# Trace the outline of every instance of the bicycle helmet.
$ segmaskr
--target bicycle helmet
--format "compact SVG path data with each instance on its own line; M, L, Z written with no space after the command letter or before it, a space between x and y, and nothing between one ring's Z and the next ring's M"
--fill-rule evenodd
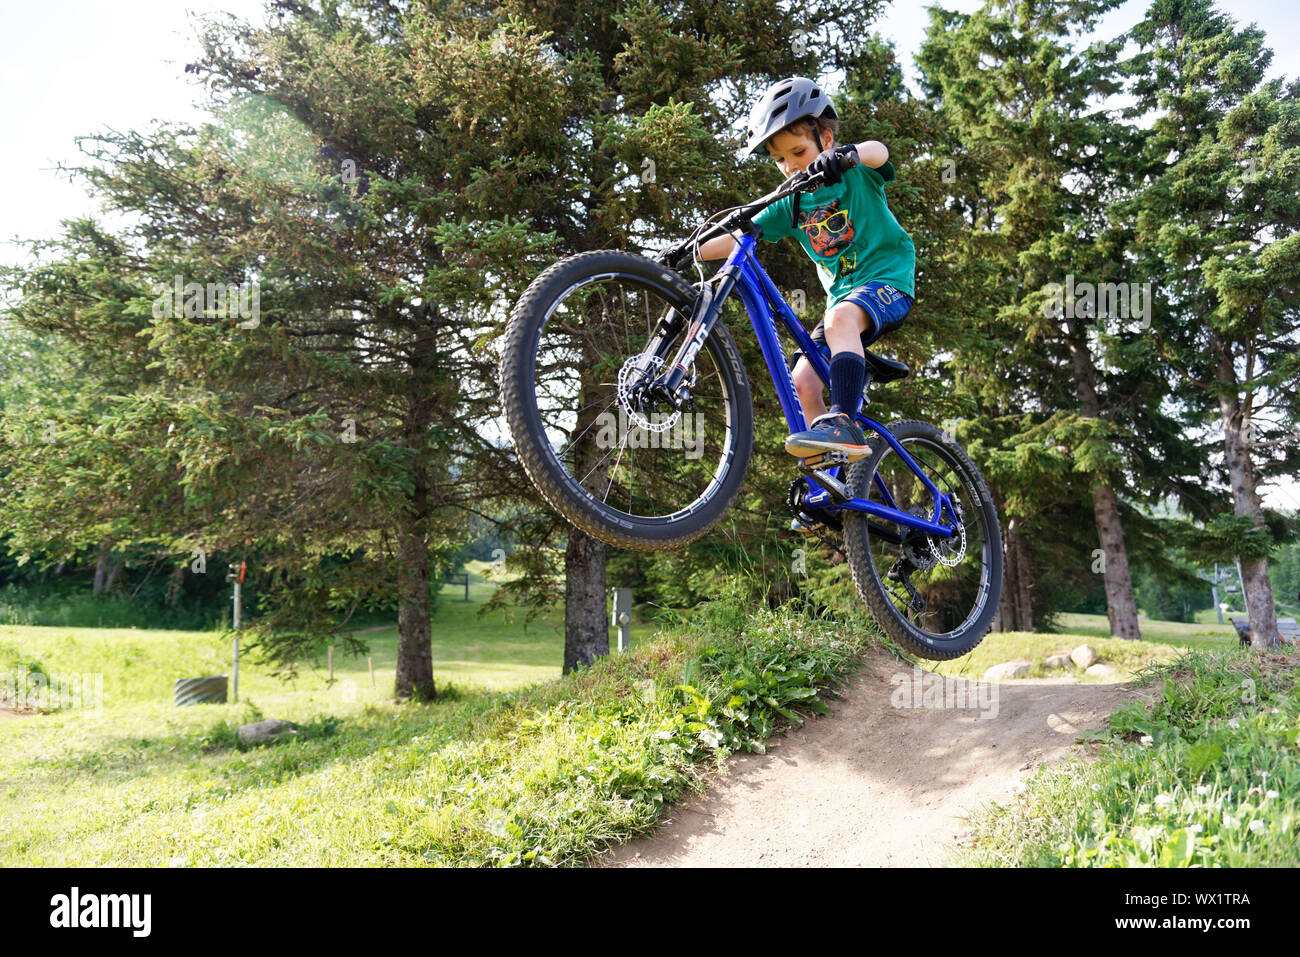
M751 111L748 123L748 140L741 153L742 158L753 155L770 137L801 118L810 117L838 119L832 100L814 81L799 76L772 83Z

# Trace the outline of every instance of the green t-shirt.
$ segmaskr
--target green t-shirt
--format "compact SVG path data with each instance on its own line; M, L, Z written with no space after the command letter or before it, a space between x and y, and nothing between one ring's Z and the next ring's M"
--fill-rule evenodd
M828 307L835 305L855 288L873 280L886 283L914 297L915 252L913 242L889 209L883 184L894 179L894 169L888 161L876 170L860 164L844 173L840 182L809 193L798 193L772 204L753 218L763 229L762 239L773 242L794 234L817 266L819 278L828 295ZM798 226L792 226L791 202L799 201Z

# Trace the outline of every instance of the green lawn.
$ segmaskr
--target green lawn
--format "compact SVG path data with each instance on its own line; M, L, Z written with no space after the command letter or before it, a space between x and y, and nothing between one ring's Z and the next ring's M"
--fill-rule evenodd
M934 670L942 674L979 678L989 667L1005 661L1026 660L1033 664L1028 677L1050 677L1074 674L1084 683L1127 680L1140 668L1150 663L1172 661L1181 649L1230 649L1238 644L1231 625L1199 624L1141 620L1142 640L1136 642L1110 637L1107 616L1066 613L1059 618L1062 633L991 632L970 655L936 665ZM1121 671L1117 678L1106 679L1085 675L1077 669L1061 670L1044 668L1041 661L1049 656L1068 652L1086 642L1098 652L1100 662L1112 665Z
M228 636L203 632L0 625L0 669L9 670L19 662L53 673L102 673L106 705L155 703L170 705L175 678L230 673L232 648ZM505 691L553 679L561 674L564 642L562 609L548 611L527 624L523 610L496 611L480 617L479 611L497 586L484 577L490 565L475 561L471 566L470 602L465 602L463 585L444 584L432 625L434 676L438 687L450 683L463 690ZM372 688L366 656L346 658L339 652L335 658L335 685L329 686L327 655L301 665L296 679L281 680L246 656L240 658L240 696L265 709L309 702L315 707L334 703L376 702L391 698L395 677L398 632L395 625L363 633L374 665L375 682ZM633 621L632 642L645 641L654 632L654 624ZM616 646L616 629L610 629L611 648Z
M1212 610L1206 610L1205 620L1192 623L1159 621L1143 618L1139 622L1143 640L1203 648L1227 648L1236 644L1236 632L1225 614L1225 624L1219 626ZM1061 631L1069 634L1108 637L1110 632L1107 616L1071 613L1062 613L1058 619Z
M545 630L468 617L471 604L445 604L438 614L440 653L457 665L438 672L457 689L434 703L394 703L384 686L370 690L364 660L339 667L333 688L318 668L284 684L250 661L241 671L242 703L175 708L170 702L173 677L225 670L226 642L214 634L95 629L0 628L0 670L41 668L50 674L99 670L104 676L104 708L0 719L0 866L302 866L357 866L510 863L579 863L594 851L652 827L662 809L697 777L692 767L732 741L756 747L793 708L809 705L817 687L851 668L873 630L863 620L844 634L840 625L713 603L701 617L581 673L509 693L482 689L559 675L559 647ZM240 750L234 740L233 727L265 715L299 723L299 736L279 746ZM376 633L381 679L391 685L392 639ZM698 691L677 692L685 674Z
M476 578L467 604L456 586L446 586L434 623L435 677L445 696L431 705L391 700L396 643L393 627L367 633L377 677L372 688L365 659L336 660L336 683L329 684L323 659L285 682L251 659L241 665L241 703L177 708L170 703L174 678L228 671L229 640L216 632L0 626L0 674L39 669L49 674L102 673L105 707L0 720L0 865L133 866L252 864L264 866L579 862L594 849L651 827L661 808L694 779L690 766L719 745L748 694L760 710L779 698L775 711L746 717L759 740L770 732L772 719L847 667L876 629L865 620L851 627L719 602L702 606L692 624L656 634L653 624L636 624L633 654L612 656L587 673L559 680L563 642L558 610L525 625L521 611L476 615L495 586ZM976 652L939 670L971 674L1013 656L1033 659L1087 641L1126 674L1144 663L1169 660L1175 644L1233 643L1211 626L1146 622L1142 643L1095 637L1106 621L1102 616L1069 616L1074 635L990 635ZM288 745L239 750L232 729L261 717L287 718L302 728ZM682 681L709 690L703 698L673 691ZM765 681L795 681L783 692L758 691Z

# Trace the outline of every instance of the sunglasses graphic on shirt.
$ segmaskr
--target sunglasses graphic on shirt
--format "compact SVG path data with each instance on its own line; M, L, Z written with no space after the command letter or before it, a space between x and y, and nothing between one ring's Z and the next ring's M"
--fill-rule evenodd
M808 234L810 244L819 255L826 256L833 255L848 247L854 238L855 233L846 210L838 209L836 201L830 204L813 210L807 213L801 213L800 218L804 220L799 226Z

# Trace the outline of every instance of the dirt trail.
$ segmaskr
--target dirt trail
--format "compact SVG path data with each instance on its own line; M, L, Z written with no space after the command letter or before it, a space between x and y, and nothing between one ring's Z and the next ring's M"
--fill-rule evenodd
M966 684L968 707L894 707L890 695L902 694L900 674L916 689L911 666L879 653L840 689L841 698L830 702L834 715L807 720L804 726L774 740L768 755L737 754L705 793L676 808L655 835L620 846L592 860L597 866L925 866L942 864L967 826L962 817L987 800L1006 801L1015 783L1029 777L1038 766L1082 751L1073 742L1084 729L1103 726L1106 716L1125 701L1154 693L1122 684L1084 685L1064 680L1017 681L984 687L984 698L976 698L977 683Z

